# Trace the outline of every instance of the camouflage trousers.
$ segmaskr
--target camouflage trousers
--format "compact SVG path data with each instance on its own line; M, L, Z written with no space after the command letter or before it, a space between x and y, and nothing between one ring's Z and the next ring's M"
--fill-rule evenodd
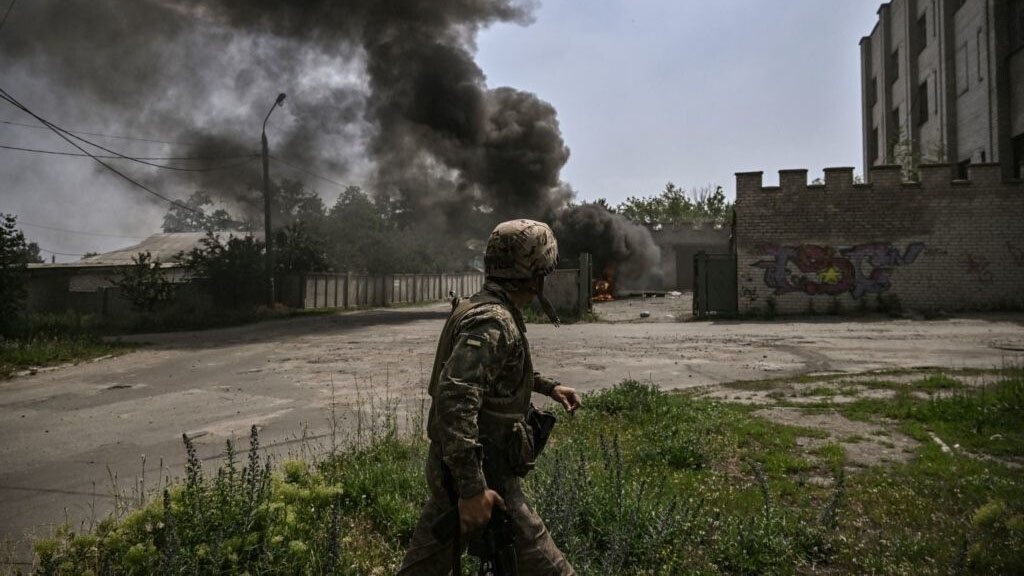
M513 478L506 483L502 491L507 510L516 528L516 552L520 574L524 576L575 576L575 572L555 544L539 516L530 505L522 491L518 478ZM425 506L412 536L402 565L398 572L399 576L426 576L451 574L454 542L441 543L434 539L430 530L432 524L451 506L441 484L436 461L428 456L427 475L432 497ZM462 538L463 552L467 543Z

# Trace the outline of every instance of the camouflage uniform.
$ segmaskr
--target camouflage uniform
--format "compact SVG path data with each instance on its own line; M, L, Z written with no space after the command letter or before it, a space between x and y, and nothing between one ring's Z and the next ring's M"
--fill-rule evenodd
M523 422L532 392L549 395L557 383L534 372L522 316L500 283L490 279L479 293L455 308L442 334L431 380L432 401L428 422L428 434L431 443L425 472L431 496L421 515L399 574L408 575L447 574L451 571L453 542L440 543L431 536L430 527L451 505L444 483L444 464L449 468L459 498L475 497L488 487L501 494L516 528L516 547L520 573L526 575L570 575L575 573L552 540L543 523L523 494L520 479L533 465L532 437ZM486 478L483 464L486 459Z

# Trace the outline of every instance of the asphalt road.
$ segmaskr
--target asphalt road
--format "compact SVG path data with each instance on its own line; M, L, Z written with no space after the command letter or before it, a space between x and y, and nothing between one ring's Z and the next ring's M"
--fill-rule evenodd
M0 382L0 539L13 542L20 561L29 558L25 539L49 533L57 523L67 521L77 528L100 518L113 507L115 491L136 495L145 465L146 491L181 473L185 457L180 435L194 436L200 457L215 465L228 438L244 439L253 424L259 425L262 443L279 456L329 445L333 404L341 429L351 431L359 421L352 408L389 398L398 403L400 424L419 417L436 339L448 307L442 306L356 312L292 319L212 331L137 336L147 344L134 353ZM664 388L681 388L813 372L850 372L909 367L994 367L1019 357L1024 348L1024 315L987 315L935 321L813 319L765 322L645 322L593 323L564 326L530 325L529 334L538 369L584 391L607 387L627 377L649 380ZM666 318L680 303L667 300L645 304L655 318ZM606 315L629 320L632 303L610 304Z

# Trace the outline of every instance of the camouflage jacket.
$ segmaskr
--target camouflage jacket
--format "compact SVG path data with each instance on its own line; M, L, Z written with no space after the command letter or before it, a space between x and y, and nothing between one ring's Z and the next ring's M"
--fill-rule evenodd
M534 372L525 326L521 314L498 283L487 281L480 293L469 300L479 302L459 318L454 312L443 334L435 364L431 388L432 401L428 422L428 435L432 443L432 454L439 454L451 471L459 496L464 498L479 494L487 485L480 465L483 451L502 450L501 446L486 446L492 436L481 429L486 426L488 405L514 405L522 418L529 405L529 391L549 395L557 383ZM451 336L451 353L444 360L445 336Z

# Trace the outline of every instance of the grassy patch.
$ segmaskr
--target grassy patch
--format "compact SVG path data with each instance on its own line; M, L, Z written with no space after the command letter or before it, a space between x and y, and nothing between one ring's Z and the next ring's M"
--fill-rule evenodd
M9 336L0 338L0 378L7 378L19 371L28 369L81 361L127 351L132 348L119 343L102 340L92 317L72 314L60 315L40 315L21 321Z
M851 403L834 407L847 418L871 421L885 418L897 421L904 432L925 442L933 433L950 445L959 445L965 448L995 456L1024 457L1024 369L1015 374L1004 376L993 382L970 388L965 388L942 381L940 390L954 389L950 393L923 398L906 389L901 389L893 397L884 399L859 399ZM921 383L915 383L917 389Z
M821 431L775 424L752 415L754 408L661 391L630 381L586 397L584 409L573 418L563 415L550 445L524 486L557 542L580 574L653 574L1020 573L1024 566L1024 478L995 461L980 461L958 452L945 453L928 441L908 463L847 472L844 446ZM227 459L213 475L203 475L191 449L185 480L145 507L84 535L63 531L37 545L40 573L298 573L387 574L395 572L426 494L422 471L427 444L420 438L401 438L385 426L368 441L315 462L289 461L273 469L252 450L245 464L239 464L230 445ZM853 412L867 418L893 418L898 425L921 426L950 421L949 414L982 401L958 389L954 395L926 401L908 394L902 402L925 403L931 407L900 410L881 404L854 403ZM1007 435L1018 452L1022 443L1018 384L1004 378L986 391L986 425ZM947 408L937 403L960 402Z

